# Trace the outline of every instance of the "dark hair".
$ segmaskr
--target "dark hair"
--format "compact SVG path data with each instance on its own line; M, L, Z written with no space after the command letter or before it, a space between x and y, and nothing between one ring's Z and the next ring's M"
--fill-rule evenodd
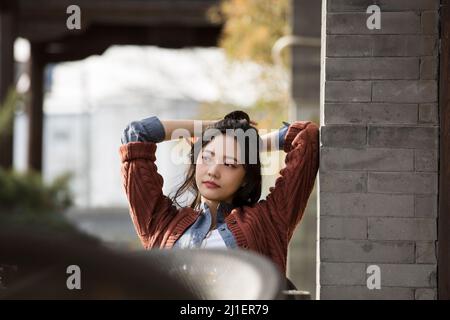
M262 178L261 174L260 147L261 140L259 136L257 128L253 127L250 123L250 119L247 113L240 111L233 111L227 115L221 120L208 127L205 131L208 129L217 129L224 135L227 129L240 129L245 133L249 130L254 130L258 139L258 143L256 143L256 163L252 163L248 160L251 154L250 141L246 135L243 145L239 143L241 149L245 156L245 160L243 164L245 172L244 181L244 185L239 188L234 195L232 203L234 207L240 207L246 205L253 205L258 201L261 195ZM198 208L201 202L201 196L195 181L196 167L196 160L200 151L212 140L205 139L205 132L202 132L202 138L191 146L190 157L190 166L187 172L185 181L178 189L172 199L179 207L178 198L188 191L192 192L194 196L194 200L190 204L190 208Z

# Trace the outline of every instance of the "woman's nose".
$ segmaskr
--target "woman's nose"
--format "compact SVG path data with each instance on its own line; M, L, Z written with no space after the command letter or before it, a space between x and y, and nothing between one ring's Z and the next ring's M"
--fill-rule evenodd
M211 176L215 177L219 177L219 169L220 165L216 163L211 163L208 168L208 175Z

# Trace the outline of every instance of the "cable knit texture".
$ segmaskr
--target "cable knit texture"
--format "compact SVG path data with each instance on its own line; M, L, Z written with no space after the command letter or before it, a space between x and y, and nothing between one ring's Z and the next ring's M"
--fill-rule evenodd
M229 229L233 234L239 248L255 251L268 257L279 267L281 272L285 275L288 246L290 240L303 215L309 197L313 188L319 164L319 132L317 124L307 121L297 121L290 125L285 137L284 150L287 154L285 161L286 166L281 170L280 174L266 199L260 200L257 204L234 209L226 215L225 220ZM200 212L188 207L179 209L162 193L163 179L157 171L155 155L157 144L150 142L130 142L120 147L122 181L129 203L131 217L138 235L145 249L160 248L172 248L177 240L191 224L195 222Z

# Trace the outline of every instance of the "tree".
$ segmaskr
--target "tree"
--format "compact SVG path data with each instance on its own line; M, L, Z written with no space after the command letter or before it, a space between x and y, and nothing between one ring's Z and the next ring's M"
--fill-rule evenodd
M260 79L268 89L269 95L262 96L251 106L244 108L254 120L259 123L259 127L266 128L276 128L281 125L281 121L287 119L290 94L287 87L281 83L279 73L281 66L275 66L272 57L272 47L278 39L290 33L289 17L290 13L290 0L223 0L220 5L212 10L209 15L212 21L224 23L223 33L218 44L225 52L229 61L251 61L261 64L265 69ZM215 103L203 103L201 107L201 114L204 119L211 118L219 118L231 110L243 108L243 107L217 102ZM281 56L285 67L290 65L289 51L285 49ZM283 68L284 73L289 71Z
M256 62L269 65L273 63L271 53L272 48L276 41L283 36L290 34L290 26L289 22L290 4L290 0L225 0L221 2L220 6L210 13L210 18L217 22L222 22L224 26L223 32L218 45L223 48L229 58L239 60L252 60Z

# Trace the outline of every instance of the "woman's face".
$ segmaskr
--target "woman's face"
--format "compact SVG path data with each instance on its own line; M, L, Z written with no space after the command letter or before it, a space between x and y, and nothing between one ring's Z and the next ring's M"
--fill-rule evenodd
M199 153L196 166L196 183L200 193L205 198L212 201L219 201L231 202L235 193L244 182L245 172L241 159L241 152L237 142L233 137L223 134L216 137L203 148ZM213 182L216 186L204 182Z

